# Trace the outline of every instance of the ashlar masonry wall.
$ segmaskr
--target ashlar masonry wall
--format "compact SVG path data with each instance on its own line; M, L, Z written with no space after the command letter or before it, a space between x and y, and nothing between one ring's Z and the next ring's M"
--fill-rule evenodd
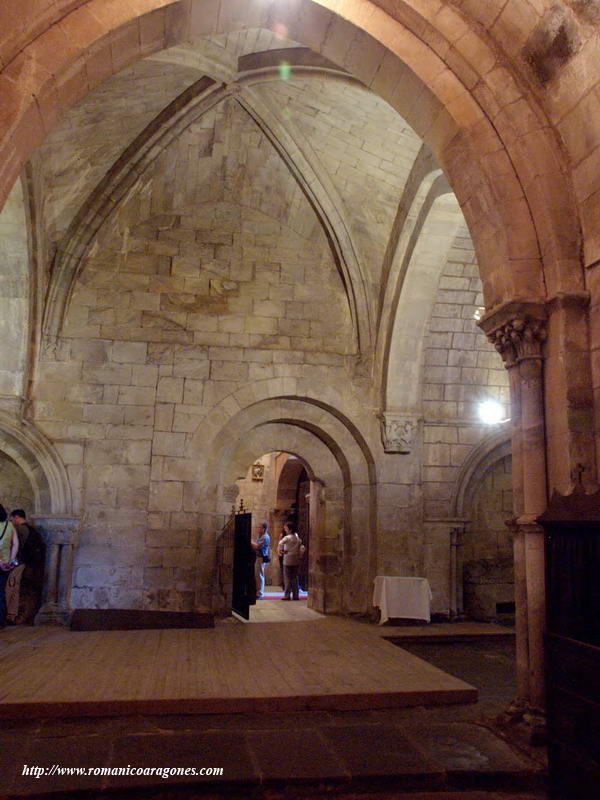
M386 479L378 489L378 573L392 575L422 575L429 579L433 592L432 611L446 616L450 609L450 530L475 514L474 509L463 509L459 520L456 499L466 462L490 436L498 434L498 426L484 426L478 418L478 405L483 400L496 399L508 409L508 384L506 372L500 357L477 326L474 314L483 303L475 254L468 231L463 225L455 236L440 275L425 340L420 375L421 398L418 425L408 453L380 453L380 472ZM480 518L475 535L480 552L486 552L492 540L499 535L494 525L485 525ZM502 490L497 490L502 503Z
M467 231L463 229L456 237L441 278L431 318L424 354L422 393L424 418L422 464L424 555L423 568L433 585L435 610L443 613L449 606L449 569L450 531L457 523L456 493L465 462L473 450L499 431L498 426L484 426L478 418L478 404L491 398L502 404L508 417L509 400L508 377L500 356L476 325L475 313L483 302L474 249ZM487 552L492 539L498 535L495 525L480 524L477 528L478 552ZM503 503L505 486L490 491ZM466 509L467 518L475 511ZM507 534L503 540L503 549L506 545ZM460 566L458 580L462 581Z
M95 241L74 291L60 343L45 352L36 383L34 412L36 424L52 441L83 445L78 488L84 523L76 558L73 605L190 609L196 601L196 558L203 552L197 495L187 490L188 482L205 480L196 461L186 457L186 446L209 410L244 386L276 377L308 377L341 385L347 384L346 357L354 343L345 293L327 242L310 206L268 142L239 109L224 109L230 144L220 144L216 116L179 138L144 178L144 183L109 219ZM243 172L235 166L243 159L256 159L256 168Z

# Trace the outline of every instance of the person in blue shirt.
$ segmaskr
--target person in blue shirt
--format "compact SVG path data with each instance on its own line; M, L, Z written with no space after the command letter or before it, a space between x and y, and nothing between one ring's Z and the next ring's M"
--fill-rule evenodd
M257 598L263 598L265 589L265 570L266 564L270 562L270 536L268 530L268 525L265 521L261 527L261 532L256 542L256 550L258 566L258 576L259 582Z

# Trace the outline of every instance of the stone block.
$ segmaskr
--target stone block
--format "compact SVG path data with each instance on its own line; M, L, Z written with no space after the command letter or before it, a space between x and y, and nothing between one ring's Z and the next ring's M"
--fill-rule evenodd
M253 334L263 334L267 335L272 334L276 334L278 330L278 319L275 317L253 317L246 317L244 329L246 333Z
M158 380L158 366L151 364L141 364L132 366L132 385L142 387L155 387Z
M217 323L217 330L222 332L235 333L242 333L245 329L245 315L233 315L218 317Z
M157 403L155 413L154 422L155 430L160 431L172 431L174 405L169 403Z
M200 380L192 380L186 377L184 385L183 404L187 405L200 406L202 405L204 386L204 381Z
M125 411L124 424L127 426L152 426L154 423L154 406L138 405L140 406L125 406Z
M450 445L443 443L436 443L434 444L425 444L423 452L423 463L430 466L446 466L450 465Z
M181 360L174 364L172 373L173 377L179 377L188 378L201 381L209 377L210 363L208 360L201 361L197 360L187 359L185 360Z
M430 367L432 366L424 368L424 381L431 383L456 383L460 382L460 368L456 367Z
M176 410L174 416L172 426L172 430L176 432L193 433L197 430L203 415L197 414L192 414ZM176 408L189 408L188 406L184 406Z
M121 443L122 455L122 460L124 464L131 464L146 465L150 464L151 456L151 441L126 441Z
M67 386L61 386L64 393L64 399L69 402L98 404L104 402L110 403L114 400L105 398L104 393L105 387L100 385L78 384ZM56 387L56 384L45 384L36 392L40 399L49 399L44 396L45 392L40 390L45 390L47 386ZM54 392L54 399L59 399L61 390L55 387Z
M83 445L78 443L60 442L56 442L54 445L62 460L65 465L77 464L82 463L84 451Z
M151 482L150 487L150 494L148 507L150 511L182 511L184 483L173 481L162 481L160 482Z
M180 377L160 377L158 381L156 396L157 401L172 403L181 403L183 398L184 379Z
M454 349L448 352L448 366L474 367L481 366L479 362L479 356L482 354L475 351L463 351Z
M122 385L129 385L131 382L131 367L127 365L115 364L109 364L102 366L97 366L85 363L83 366L82 378L84 382L105 384Z
M161 295L155 293L139 291L133 291L131 294L130 306L132 309L148 311L158 311L161 305L160 303Z
M110 348L110 342L101 340L94 340L90 341L84 340L73 340L71 343L71 359L76 360L98 363L104 363L109 360Z
M153 342L147 344L147 359L148 363L157 364L172 364L174 360L176 345L165 343Z
M248 378L248 365L242 362L226 361L212 361L210 367L210 376L211 380L221 381L246 381Z
M120 388L118 402L122 405L147 406L154 404L156 396L156 390L151 387L124 386Z
M124 420L124 407L115 405L86 405L83 406L83 417L85 422L102 423L122 424Z
M149 491L146 487L118 487L117 492L116 507L122 509L143 509L147 508Z
M185 433L163 432L156 431L153 440L152 451L153 455L182 456L185 450Z
M77 423L67 424L66 431L62 434L61 438L74 439L103 439L105 434L105 429L102 424L88 423L81 422L83 423ZM58 432L53 432L55 436L59 435Z
M108 425L106 431L107 436L127 440L151 440L153 436L153 431L151 425L146 426L129 424L125 424L120 426ZM137 409L141 411L141 407Z
M192 481L197 479L200 467L199 462L195 459L178 458L166 457L163 464L162 475L163 480L172 481ZM182 434L174 434L177 435L184 435Z
M143 488L148 486L150 474L150 468L146 465L109 464L109 465L98 466L94 471L94 483L99 486L108 486L118 488L126 486L138 488Z

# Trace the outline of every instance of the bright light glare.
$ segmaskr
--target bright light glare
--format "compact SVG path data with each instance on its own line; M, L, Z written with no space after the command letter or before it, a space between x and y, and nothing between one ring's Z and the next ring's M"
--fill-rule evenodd
M504 421L504 410L501 404L494 400L487 400L480 403L478 409L478 413L481 420L484 424L493 425Z

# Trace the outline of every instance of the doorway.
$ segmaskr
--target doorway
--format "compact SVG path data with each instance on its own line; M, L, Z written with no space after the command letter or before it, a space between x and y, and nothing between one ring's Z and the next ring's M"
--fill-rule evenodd
M263 522L267 524L270 540L269 561L261 567L262 557L258 555L256 570L257 594L262 594L255 605L250 608L250 621L288 621L321 616L307 609L310 589L310 549L311 529L315 521L315 515L311 513L311 480L308 465L297 455L282 451L274 451L265 454L250 464L245 475L236 481L238 489L238 501L252 516L251 529L254 543L261 536ZM305 548L298 575L300 590L300 599L298 603L283 604L279 602L284 598L284 581L282 560L278 553L278 544L283 535L285 523L289 523L298 534ZM261 570L264 575L264 586L260 583Z

